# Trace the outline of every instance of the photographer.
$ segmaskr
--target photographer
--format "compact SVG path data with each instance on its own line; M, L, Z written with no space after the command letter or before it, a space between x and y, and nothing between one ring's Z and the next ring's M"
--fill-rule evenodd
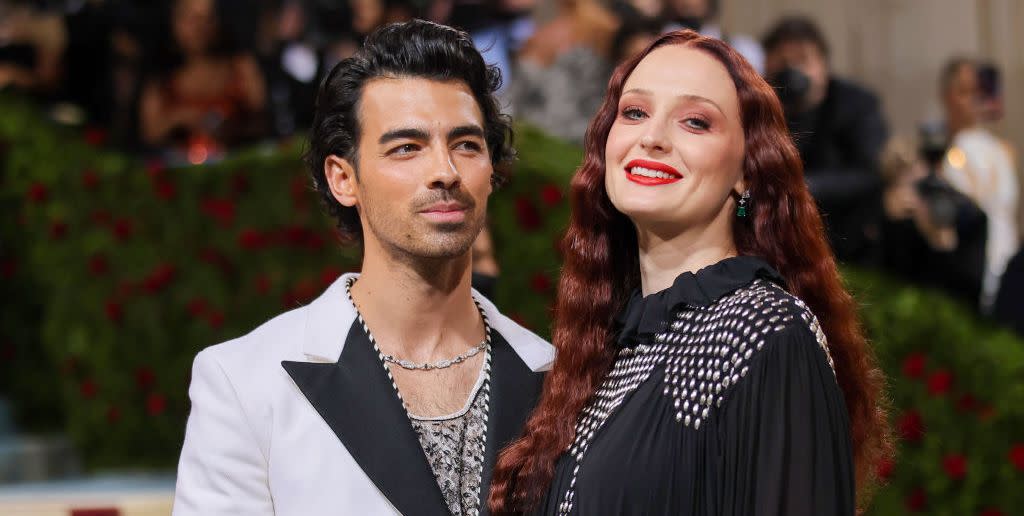
M877 97L859 86L833 76L829 68L827 43L814 23L804 17L782 18L763 39L766 56L766 72L770 83L775 86L784 105L787 121L805 165L805 174L810 190L823 214L833 248L840 261L864 263L874 261L876 252L871 228L876 227L880 215L879 202L880 178L878 172L880 154L889 134Z
M912 282L941 289L972 306L976 306L981 287L985 255L986 216L973 202L940 177L938 170L946 151L946 143L942 131L925 126L921 132L921 147L919 156L906 142L892 141L884 153L882 170L885 186L882 198L884 218L881 227L883 266L891 272Z

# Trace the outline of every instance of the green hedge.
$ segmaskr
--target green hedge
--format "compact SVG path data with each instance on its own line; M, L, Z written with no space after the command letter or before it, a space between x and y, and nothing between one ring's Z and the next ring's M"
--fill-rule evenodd
M200 348L240 335L275 314L308 301L340 273L357 267L355 253L337 246L299 162L300 142L251 149L214 164L168 170L158 162L141 163L96 147L96 132L82 137L41 120L38 111L12 98L0 98L0 148L3 152L0 182L0 259L5 306L0 333L0 384L19 404L21 418L39 428L49 421L62 423L94 468L174 465L188 408L186 390L191 359ZM1024 493L1015 487L1024 479L1024 344L991 327L942 295L908 287L871 273L849 272L846 280L864 304L863 317L884 368L890 376L894 423L902 436L897 463L878 465L888 484L877 491L872 514L901 514L915 509L935 514L1010 514L1024 504ZM568 214L565 188L582 151L523 127L517 134L520 156L511 182L491 199L491 223L502 272L496 300L505 311L537 332L546 333L558 270L557 240Z

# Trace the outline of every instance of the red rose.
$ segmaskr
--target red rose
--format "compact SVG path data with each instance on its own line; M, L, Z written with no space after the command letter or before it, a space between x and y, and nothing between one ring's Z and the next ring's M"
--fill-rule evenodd
M971 412L975 410L978 406L978 400L968 393L964 393L958 400L956 406L959 411L964 412Z
M105 305L105 312L108 319L109 320L114 323L120 323L123 317L123 310L121 304L117 302L112 300L108 300Z
M12 258L6 258L0 261L0 274L5 278L10 278L14 276L17 271L17 262Z
M1017 470L1024 471L1024 444L1018 443L1011 448L1008 454L1008 458Z
M960 480L965 477L967 470L967 464L966 457L960 454L952 454L945 457L942 462L943 468L949 477L954 480Z
M940 396L946 394L949 390L952 384L953 378L951 373L947 370L938 370L931 374L928 379L927 389L931 396Z
M194 298L188 303L187 310L192 317L198 318L206 314L209 307L207 301L203 298L197 297Z
M520 228L526 231L535 231L541 227L542 221L539 213L536 207L532 201L526 197L520 196L515 201L515 214L517 222Z
M166 398L162 395L158 393L152 393L147 397L146 406L147 413L151 416L157 416L163 413L166 408Z
M992 419L996 416L996 412L995 408L991 405L984 405L978 409L978 417L981 422L986 422Z
M103 226L110 224L112 217L110 213L104 210L96 210L90 214L90 218L94 224L98 225Z
M311 250L316 251L323 249L326 244L326 239L318 233L312 232L308 232L305 244L307 248Z
M157 265L151 273L147 277L143 279L142 285L144 290L150 293L155 293L166 287L174 278L176 274L176 268L172 265L164 263Z
M303 208L307 206L309 199L308 193L311 189L306 179L302 176L295 176L290 183L290 194L295 208Z
M978 516L1004 516L1003 512L997 508L991 507L982 511Z
M136 286L132 282L128 281L121 281L116 287L116 294L122 298L130 296L134 294L136 290Z
M112 424L116 423L120 420L122 415L119 407L115 406L112 406L108 408L106 416L108 423Z
M927 503L926 495L923 488L919 487L914 489L905 501L907 509L912 512L920 512L924 510Z
M89 190L93 190L98 186L99 182L99 176L94 169L88 169L83 172L82 180L83 182L83 187Z
M270 277L264 274L260 274L255 280L255 288L260 294L264 294L268 293L271 287L271 282Z
M542 273L536 273L531 276L530 283L531 290L537 293L545 293L549 291L551 287L551 281L548 276Z
M66 223L58 220L51 223L49 232L52 239L57 240L61 240L66 236L68 227Z
M231 179L231 189L234 194L242 194L248 191L250 187L250 182L245 171L241 171L234 174Z
M238 241L239 246L247 250L257 250L263 248L267 243L267 237L255 229L244 229L239 235Z
M48 188L42 183L35 182L30 185L27 195L30 201L37 203L41 203L47 200L49 195Z
M155 374L151 367L143 366L136 369L135 374L136 383L139 388L143 390L147 390L153 386L155 382Z
M147 161L146 166L147 173L151 179L155 179L161 175L165 168L165 164L161 159L157 158L153 158Z
M100 254L95 254L90 257L88 264L89 271L95 276L100 276L106 274L109 269L109 265L105 257Z
M917 411L911 410L902 415L897 422L897 429L899 434L903 440L913 443L920 442L924 435L925 429L922 417Z
M332 265L328 265L321 271L320 280L321 286L325 288L329 287L343 272L337 267Z
M921 353L914 353L907 356L903 363L903 366L902 370L904 375L910 378L919 379L923 376L925 370L926 356Z
M107 140L108 134L105 129L98 127L87 127L83 134L85 142L93 147L99 147L105 144Z
M225 316L223 312L218 310L211 310L207 315L207 321L211 328L218 329L222 327L225 319Z
M154 188L155 193L161 200L168 201L175 199L177 193L176 186L170 181L165 179L162 179L155 181Z
M284 242L293 247L302 247L305 243L307 234L306 229L300 226L296 226L289 226L283 229L281 236Z
M134 226L131 221L123 218L120 218L114 222L113 231L115 238L119 241L125 241L132 237L134 233Z
M235 202L229 199L221 199L212 198L202 201L201 206L202 212L214 219L223 227L228 227L234 222L236 211L236 206Z
M878 478L883 480L891 478L895 465L895 463L891 460L887 458L882 458L876 466L876 473Z
M561 202L563 198L563 193L556 185L548 184L541 188L540 196L544 204L549 207L553 207Z
M98 390L98 386L94 381L90 379L86 379L79 385L80 393L84 399L93 399L97 394Z

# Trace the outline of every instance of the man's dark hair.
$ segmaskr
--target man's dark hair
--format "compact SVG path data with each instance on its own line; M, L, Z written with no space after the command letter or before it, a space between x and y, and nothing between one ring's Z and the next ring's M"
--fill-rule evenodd
M829 57L829 47L827 42L818 27L811 19L801 16L782 17L762 38L762 44L766 53L775 50L784 43L797 42L809 42L815 45L824 57Z
M975 60L961 56L955 56L946 62L940 71L939 82L940 93L944 94L948 93L961 69L967 66L975 67L976 69L977 64Z
M338 63L322 82L317 97L313 123L309 135L309 148L304 158L312 176L314 186L331 215L336 219L341 239L346 242L362 242L362 231L359 216L355 208L342 206L333 196L326 182L324 164L327 157L334 155L344 158L356 167L360 133L358 113L361 96L366 83L377 78L422 78L439 81L463 82L471 91L482 113L485 137L495 174L491 181L497 186L505 179L506 169L502 165L513 159L511 120L501 113L499 103L494 94L502 82L498 67L487 65L467 34L446 26L420 20L382 26L367 37L362 48L353 56Z

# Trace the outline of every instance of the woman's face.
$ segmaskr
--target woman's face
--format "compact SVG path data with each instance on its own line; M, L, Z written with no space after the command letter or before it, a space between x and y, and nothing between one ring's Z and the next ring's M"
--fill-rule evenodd
M617 116L608 135L605 152L605 186L612 204L632 220L639 230L655 231L667 237L696 229L731 232L729 217L735 217L735 202L730 200L734 191L740 194L744 189L742 168L745 140L736 88L726 68L717 60L701 50L679 45L671 45L656 49L643 59L626 81L618 105Z
M179 46L189 55L201 54L207 51L212 44L216 33L216 21L213 0L179 0L175 6L173 22L174 33Z

